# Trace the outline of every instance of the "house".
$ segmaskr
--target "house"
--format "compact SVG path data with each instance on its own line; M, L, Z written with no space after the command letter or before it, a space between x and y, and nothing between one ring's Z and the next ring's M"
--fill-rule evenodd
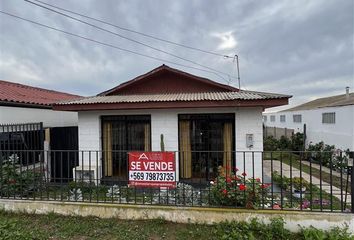
M317 99L283 111L272 113L264 113L264 122L265 126L283 128L293 129L297 132L303 132L303 127L306 123L306 128L307 144L311 143L316 143L323 141L325 144L334 145L338 148L344 150L349 149L353 151L354 149L354 93L349 93L349 87L347 87L345 94L321 98Z
M73 112L59 111L52 111L52 104L56 102L61 101L80 98L80 96L56 91L44 89L7 81L0 80L0 124L7 124L30 123L43 122L44 127L54 127L73 126L77 126L78 122L78 118L77 113Z
M16 83L0 80L0 151L0 160L12 154L20 156L20 160L23 165L31 164L37 162L43 161L43 155L46 166L51 167L50 154L41 154L42 150L71 150L77 148L77 135L78 115L76 112L58 111L53 111L52 104L59 101L82 98L80 96ZM23 154L22 150L31 151L31 154Z
M245 91L163 65L149 72L92 97L58 103L53 106L54 110L78 112L79 120L79 149L86 152L80 155L79 166L86 170L89 164L93 168L97 167L98 171L97 176L110 179L127 179L127 151L161 151L161 140L163 135L164 150L176 152L177 176L182 179L212 179L216 175L219 166L230 167L237 167L251 176L261 176L261 165L263 145L262 120L262 112L265 108L286 105L290 96L286 95L259 92ZM91 159L97 159L97 153L99 160L89 161Z

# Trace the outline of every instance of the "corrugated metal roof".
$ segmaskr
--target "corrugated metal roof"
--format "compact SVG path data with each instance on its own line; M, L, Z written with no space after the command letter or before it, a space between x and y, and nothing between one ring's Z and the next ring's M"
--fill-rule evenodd
M310 110L312 109L328 107L337 107L341 106L354 105L354 93L350 93L348 98L347 98L346 94L322 98L317 99L300 105L286 110L284 110L281 112L290 111Z
M44 89L16 83L0 80L0 101L4 102L25 104L44 105L48 106L56 102L66 100L71 100L81 98L80 96L70 94L51 90Z
M287 98L292 96L287 95L268 93L248 91L242 91L238 92L215 92L193 93L174 93L152 94L128 95L99 96L89 97L77 100L72 101L60 102L56 105L82 105L91 104L126 103L156 102L165 102L198 101L210 101L245 100L255 100Z

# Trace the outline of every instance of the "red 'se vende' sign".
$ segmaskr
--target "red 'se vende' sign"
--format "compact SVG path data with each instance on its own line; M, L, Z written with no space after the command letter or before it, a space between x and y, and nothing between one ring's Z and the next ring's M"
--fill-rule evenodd
M175 152L128 152L129 158L129 185L133 186L150 187L159 187L176 188L176 175Z

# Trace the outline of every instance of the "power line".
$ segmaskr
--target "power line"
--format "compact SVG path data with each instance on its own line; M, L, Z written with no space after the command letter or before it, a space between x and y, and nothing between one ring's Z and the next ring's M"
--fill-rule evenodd
M51 4L38 0L32 0L34 1L66 12L85 18L98 22L117 28L126 31L140 35L149 38L174 45L192 50L197 51L216 56L227 58L234 58L231 56L214 52L198 48L179 43L169 40L158 37L148 34L134 30L114 24L106 21L88 16L81 13L75 12L71 10L60 7L56 5Z
M129 52L129 53L152 59L158 61L184 67L214 74L222 79L227 82L227 81L224 77L217 73L216 72L203 69L178 63L160 58L143 54L138 52L123 48L107 43L103 42L90 38L80 35L73 33L60 29L40 23L35 21L18 16L11 13L5 12L0 10L0 13L10 16L14 18L22 20L49 29L69 35L73 37L79 38L88 41L92 42L109 47L122 51Z
M192 60L187 59L174 54L158 48L152 46L136 40L122 35L117 33L90 23L74 17L64 13L55 10L45 6L36 3L29 0L23 0L25 1L42 8L55 13L79 22L84 24L98 29L102 31L106 32L135 43L163 53L182 60L188 62L192 63L199 66L227 76L229 76L233 78L237 78L233 76L229 74L210 67L200 64L199 63Z

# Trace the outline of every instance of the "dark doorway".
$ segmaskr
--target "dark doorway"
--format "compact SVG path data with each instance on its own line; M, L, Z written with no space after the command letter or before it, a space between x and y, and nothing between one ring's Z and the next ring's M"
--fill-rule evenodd
M72 181L73 177L73 168L77 166L79 162L78 157L78 127L56 127L50 129L50 139L51 159L51 177L53 181L58 182L65 182Z

